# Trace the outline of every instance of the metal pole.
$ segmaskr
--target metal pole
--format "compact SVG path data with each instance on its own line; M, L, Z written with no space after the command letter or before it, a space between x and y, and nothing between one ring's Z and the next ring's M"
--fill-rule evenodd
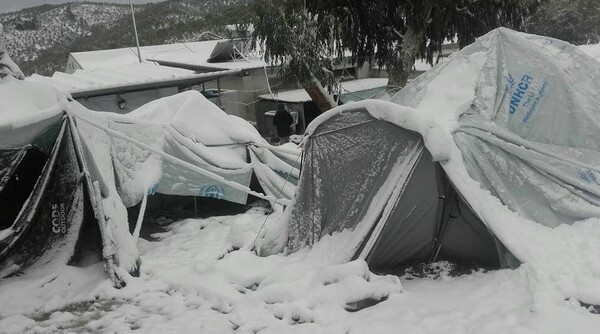
M129 0L131 11L132 18L134 30L135 37L136 41L137 51L138 55L139 63L143 63L142 59L139 42L136 24L133 7L132 0Z
M217 82L218 96L218 100L219 108L222 108L221 91L220 78L217 78Z
M193 196L194 202L194 217L198 217L197 202L197 197L195 196Z

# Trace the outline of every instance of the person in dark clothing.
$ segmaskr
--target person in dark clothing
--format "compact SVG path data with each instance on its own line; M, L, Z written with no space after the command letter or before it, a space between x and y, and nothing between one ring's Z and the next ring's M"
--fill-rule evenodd
M291 126L294 122L293 118L289 112L285 108L283 104L280 104L276 113L273 119L273 122L277 129L277 135L279 138L279 143L282 144L289 142L289 138L291 134Z

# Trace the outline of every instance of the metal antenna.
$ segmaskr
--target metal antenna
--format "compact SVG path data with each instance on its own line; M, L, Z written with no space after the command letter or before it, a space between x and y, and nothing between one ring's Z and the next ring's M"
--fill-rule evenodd
M136 41L137 51L138 55L139 63L142 63L143 62L141 54L138 36L136 24L133 7L132 0L129 0L131 11L132 18L134 30L135 37Z

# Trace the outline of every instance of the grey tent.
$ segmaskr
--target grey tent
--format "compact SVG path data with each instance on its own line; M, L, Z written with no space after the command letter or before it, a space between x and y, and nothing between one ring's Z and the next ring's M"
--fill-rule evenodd
M524 34L502 28L493 31L408 84L389 101L366 101L334 109L317 118L307 132L302 172L294 204L290 207L289 246L292 251L314 243L329 234L340 235L336 245L346 260L363 257L374 267L392 266L408 262L443 258L472 261L498 266L514 265L521 261L539 261L541 256L553 257L550 248L541 253L540 248L555 244L561 239L546 239L556 227L600 216L600 117L598 111L600 104L600 64L570 44L546 37Z
M291 216L291 224L295 232L289 237L293 250L316 241L322 236L346 229L356 229L368 224L368 229L363 232L364 238L357 245L340 245L340 247L357 247L353 257L357 257L362 253L373 268L392 267L408 262L447 259L473 262L490 267L498 267L505 258L505 250L456 190L438 163L433 161L419 134L371 116L365 108L359 108L340 113L320 124L306 141L302 174Z

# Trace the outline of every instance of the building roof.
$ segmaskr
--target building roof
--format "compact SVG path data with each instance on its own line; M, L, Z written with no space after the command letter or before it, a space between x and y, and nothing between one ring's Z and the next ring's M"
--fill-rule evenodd
M50 79L36 75L32 77L38 80L49 80L57 87L69 91L74 98L104 95L128 91L167 87L188 84L197 84L233 74L239 73L239 70L224 70L205 73L198 73L188 70L159 65L155 63L148 62L123 65L117 67L107 68L99 67L91 70L79 69L71 74L60 72L55 72Z
M362 79L342 82L341 85L342 94L347 94L384 87L387 85L388 79L386 78L368 78ZM260 95L259 98L265 100L269 100L290 103L299 103L311 101L311 99L304 89L298 89L294 90L282 91L273 94L273 97L269 94Z
M208 62L208 60L218 44L230 42L232 40L212 40L210 41L204 41L185 43L178 43L140 47L143 59L160 63L160 64L186 68L212 70L237 69L244 69L259 68L267 65L260 59L255 57L251 58L239 59L223 62ZM74 52L69 55L81 68L87 70L135 64L139 62L136 47L125 48L105 50L78 52Z

